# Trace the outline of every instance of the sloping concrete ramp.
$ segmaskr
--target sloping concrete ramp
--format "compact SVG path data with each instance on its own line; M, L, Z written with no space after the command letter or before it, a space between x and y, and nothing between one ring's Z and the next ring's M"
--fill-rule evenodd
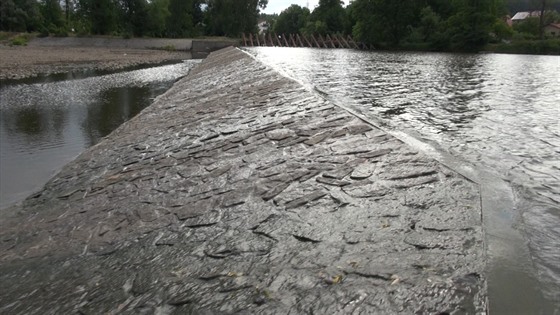
M0 314L229 314L302 314L474 314L486 311L483 240L479 191L477 185L279 74L239 50L230 47L214 53L143 112L71 162L40 191L20 205L4 212L0 226Z

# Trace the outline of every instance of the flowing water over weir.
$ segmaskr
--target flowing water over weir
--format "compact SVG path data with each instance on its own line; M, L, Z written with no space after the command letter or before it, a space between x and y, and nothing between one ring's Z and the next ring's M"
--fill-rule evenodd
M270 311L283 309L295 300L283 289L296 287L303 306L397 309L438 309L445 314L449 308L474 313L467 305L482 309L481 247L477 185L445 169L449 167L481 184L483 220L489 247L490 264L488 282L490 314L558 314L560 305L559 231L560 167L559 84L560 59L556 57L365 52L344 50L250 48L250 53L321 94L326 101L235 52L224 52L174 88L152 106L70 164L27 204L18 224L5 224L2 239L7 259L26 256L28 266L13 262L2 266L4 283L3 298L0 309L29 310L39 306L66 309L118 306L133 309L145 299L158 304L158 311L189 309L191 302L179 288L186 288L189 297L203 296L198 305L246 306L244 302L226 301L220 293L231 297L230 279L240 296L248 295L254 311L271 297L265 289L255 297L254 284L271 275L270 266L280 275L272 283L272 303L262 306ZM144 108L153 98L190 70L191 63L89 78L4 86L0 89L1 209L39 187L66 162ZM299 175L267 191L269 176L286 175L292 162L313 164L309 157L336 159L361 152L373 139L391 138L360 124L360 116L435 156L446 166L407 174L406 169L433 165L396 141L399 154L382 159L374 179L398 184L438 173L423 190L437 187L435 195L410 196L414 190L400 188L390 194L403 200L384 198L370 202L340 199L336 188L323 192L324 186L348 185L345 191L359 193L361 188L336 179L341 174L309 172L315 179L301 187L322 189L299 197ZM211 187L245 176L250 180L240 190L199 200L193 209L192 200ZM355 131L322 143L324 133L303 132L326 119L332 129L348 119L346 130ZM301 216L312 216L338 203L353 206L322 214L291 232L275 234L279 227L292 229ZM304 289L317 274L316 268L302 263L308 260L333 267L333 278L319 274L322 285ZM381 225L374 219L369 227L353 225L372 209L388 213ZM413 251L434 253L431 264L446 268L437 272L426 266L411 264L408 260L421 261L428 256L411 257ZM409 207L422 209L423 196L447 205L408 214ZM143 171L162 173L155 178L168 180L153 189L154 180L143 180ZM169 271L202 266L199 278ZM266 134L238 145L237 136L245 132ZM364 256L363 248L377 248L363 258L372 264L360 264L350 259L353 254ZM431 238L433 234L477 236L468 242L452 238ZM354 137L370 140L350 148L338 142ZM261 168L264 160L283 154L287 161L271 160L272 169ZM201 217L187 212L203 208L213 209ZM133 211L140 219L138 225L122 228L121 223L136 220ZM437 211L455 205L452 218ZM244 191L256 183L262 196ZM32 256L43 250L48 254L33 264ZM123 221L113 216L114 210L128 212ZM185 240L173 240L168 234L175 229ZM196 157L209 164L204 168L196 168ZM380 242L378 230L393 234ZM242 172L248 163L261 172ZM193 242L192 235L208 237L205 242ZM144 235L129 243L127 233ZM291 117L279 124L278 111ZM50 254L75 253L61 260ZM349 282L341 281L341 264L350 264L342 271ZM296 249L294 256L281 248L288 245ZM372 159L383 151L366 150ZM456 275L450 278L437 277L438 272ZM353 115L331 105L330 101L349 110ZM311 231L309 222L323 227ZM214 201L229 210L215 209ZM25 182L21 189L5 190ZM143 266L137 274L130 266ZM286 208L271 212L268 206ZM65 206L79 211L63 212ZM359 136L366 129L370 137ZM314 251L300 250L309 245ZM152 214L165 216L154 220Z
M246 48L251 54L289 76L316 90L332 101L350 109L396 134L404 132L425 143L433 143L452 155L465 160L475 168L487 169L497 179L503 179L513 190L513 209L498 215L498 219L522 232L529 247L531 259L535 266L539 284L534 284L559 312L560 293L560 203L560 56L539 56L484 54L395 53L346 50L327 50L303 48L262 48ZM522 286L528 284L520 279L517 283Z
M186 74L199 60L189 60L182 63L148 68L98 76L88 72L84 78L81 73L73 73L26 80L21 83L3 85L0 92L0 209L24 198L32 192L38 189L63 166L85 149L95 144L125 121L131 118L152 102L155 97L164 92L179 78Z

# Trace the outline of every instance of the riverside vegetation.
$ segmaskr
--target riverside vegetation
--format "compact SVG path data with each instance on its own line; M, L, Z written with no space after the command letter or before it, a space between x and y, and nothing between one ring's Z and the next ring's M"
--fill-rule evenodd
M440 51L473 51L488 50L504 52L543 53L560 53L560 39L545 38L543 31L545 25L560 22L560 0L404 0L400 1L382 0L352 0L345 8L340 0L320 0L318 6L312 10L294 4L277 15L267 15L259 12L268 5L268 0L67 0L4 0L0 5L1 20L0 30L15 32L36 32L42 35L66 36L70 33L81 35L113 35L126 37L173 37L222 36L237 37L244 33L257 33L257 22L265 20L271 30L279 34L297 33L318 35L335 34L352 35L355 39L374 48ZM511 27L506 24L506 15L512 16L519 11L540 11L543 18L529 18Z

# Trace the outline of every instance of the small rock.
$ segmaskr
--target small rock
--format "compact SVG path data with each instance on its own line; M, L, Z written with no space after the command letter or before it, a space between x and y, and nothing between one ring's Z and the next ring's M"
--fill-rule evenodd
M295 132L290 129L282 128L284 129L278 129L270 131L266 133L267 138L274 141L278 141L289 138L293 136L295 136Z

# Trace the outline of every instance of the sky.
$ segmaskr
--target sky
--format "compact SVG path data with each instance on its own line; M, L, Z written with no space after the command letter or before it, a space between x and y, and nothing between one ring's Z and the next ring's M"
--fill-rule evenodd
M263 12L269 14L275 13L280 14L282 10L284 10L292 4L296 4L300 6L306 7L308 3L311 12L318 4L320 0L268 0L268 4L266 8ZM349 4L349 0L344 0L345 5Z

